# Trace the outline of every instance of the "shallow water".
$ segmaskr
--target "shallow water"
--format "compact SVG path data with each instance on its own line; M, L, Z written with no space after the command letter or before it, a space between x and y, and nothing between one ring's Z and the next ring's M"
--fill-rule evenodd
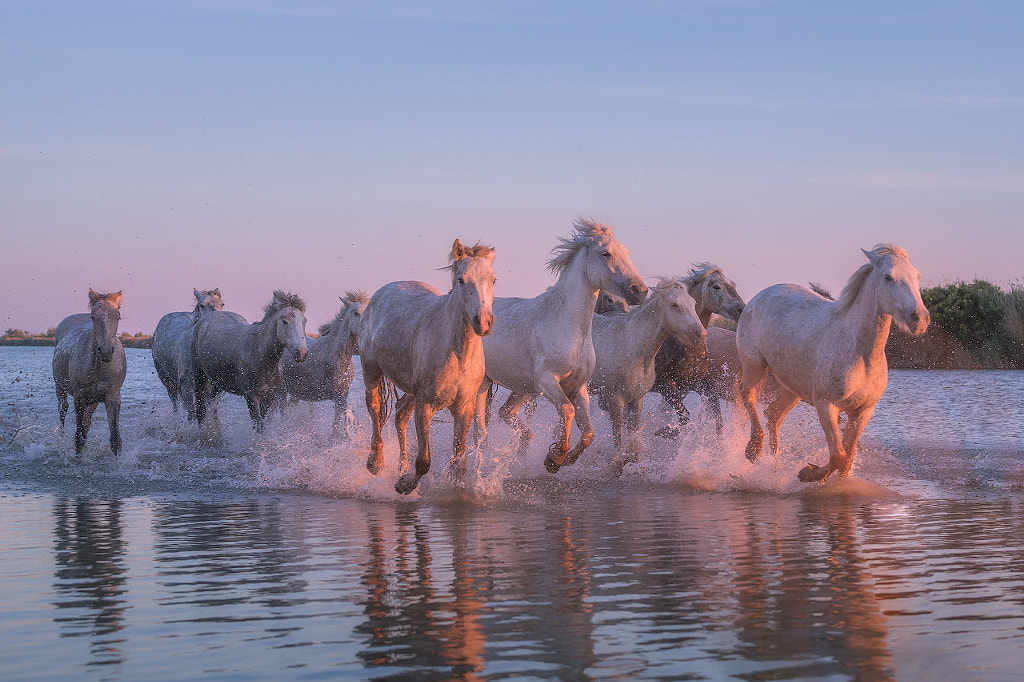
M103 409L98 410L83 458L74 458L70 429L59 434L47 348L0 348L0 426L3 610L0 619L0 673L7 679L80 676L98 679L264 678L557 679L1015 679L1024 653L1024 372L895 372L863 439L854 478L822 486L797 483L795 473L807 461L825 460L824 441L812 411L800 405L785 423L782 452L751 466L743 457L743 426L734 423L717 439L694 400L695 420L675 444L647 435L645 463L613 479L607 420L595 410L598 441L577 464L551 477L542 468L553 412L542 404L534 419L538 436L522 460L511 457L511 432L494 424L486 455L471 457L467 484L455 486L444 475L452 431L443 417L434 425L435 467L409 499L395 494L397 447L392 436L384 450L390 465L379 479L364 470L368 438L358 381L353 392L353 442L331 443L329 405L307 406L272 421L264 438L253 436L242 401L228 395L220 402L220 427L201 432L172 412L146 351L131 350L121 423L126 448L117 460L109 453ZM659 398L650 399L645 414L648 435L668 421Z

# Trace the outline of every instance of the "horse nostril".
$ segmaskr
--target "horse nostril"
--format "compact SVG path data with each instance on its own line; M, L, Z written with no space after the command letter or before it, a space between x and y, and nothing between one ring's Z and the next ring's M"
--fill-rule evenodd
M919 323L920 317L919 313L915 311L910 316L911 321L915 323L915 324Z

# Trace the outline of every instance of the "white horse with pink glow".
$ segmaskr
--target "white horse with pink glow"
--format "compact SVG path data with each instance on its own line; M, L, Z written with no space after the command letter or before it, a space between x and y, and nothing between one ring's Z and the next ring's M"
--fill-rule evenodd
M741 367L740 397L751 420L751 436L746 448L746 457L755 462L763 448L763 432L755 406L765 373L770 370L779 384L765 411L772 453L778 452L780 422L801 399L814 407L826 437L830 456L827 466L808 464L798 473L801 481L824 481L833 471L844 477L850 473L860 436L886 386L888 374L885 346L892 323L916 336L925 333L931 318L920 296L920 274L902 248L884 243L864 253L869 261L852 275L835 303L799 285L778 284L756 294L745 307L738 322L736 341ZM840 411L849 417L841 434L838 421Z

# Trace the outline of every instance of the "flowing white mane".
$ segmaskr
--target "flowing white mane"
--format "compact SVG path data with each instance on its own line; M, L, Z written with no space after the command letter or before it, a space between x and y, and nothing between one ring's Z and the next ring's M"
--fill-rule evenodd
M552 249L552 256L547 265L548 269L556 275L561 275L569 265L579 251L589 245L596 237L612 237L612 228L607 225L597 223L589 219L577 218L574 224L574 232L569 238L560 238L560 243Z
M858 297L868 277L875 267L873 262L868 262L863 265L852 275L836 300L836 304L833 310L834 314L841 314L849 310ZM901 257L909 260L908 253L898 245L887 243L883 243L875 246L869 253L876 256Z
M318 329L318 335L322 337L328 335L330 331L343 321L348 306L354 303L359 303L368 304L369 298L367 294L361 290L353 291L349 290L342 299L342 305L339 311L336 315L330 322L322 324Z
M701 262L703 263L693 264L689 273L685 276L678 278L680 282L685 285L688 289L696 286L706 279L716 274L724 277L724 274L718 265L708 262Z
M275 289L272 301L264 306L264 320L267 320L277 312L287 307L294 307L304 314L306 310L306 305L302 298L298 295L290 292L286 293Z

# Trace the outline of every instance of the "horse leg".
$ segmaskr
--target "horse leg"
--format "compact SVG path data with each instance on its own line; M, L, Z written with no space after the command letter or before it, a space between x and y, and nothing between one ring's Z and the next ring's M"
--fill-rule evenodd
M334 419L332 425L332 436L336 438L340 438L345 441L348 441L350 437L347 415L347 403L348 399L347 389L335 399Z
M56 391L57 395L60 426L60 431L63 432L65 424L66 415L69 407L67 391L61 387L57 387Z
M375 475L379 474L383 467L382 423L383 419L381 409L382 404L381 387L383 376L378 366L369 366L364 361L363 366L365 389L365 403L371 420L372 432L370 447L370 452L366 465L371 474Z
M715 422L716 435L720 438L723 432L724 422L721 406L718 397L712 396L703 396L702 401L711 414Z
M453 452L450 464L450 471L454 480L460 483L464 482L466 470L466 447L467 437L474 414L474 404L472 400L458 400L448 409L453 418Z
M262 434L263 430L263 416L258 398L247 394L245 398L252 422L255 430L257 434Z
M640 457L640 445L639 438L640 416L642 410L643 396L634 401L625 404L619 438L616 446L620 453L613 460L614 474L617 478L622 475L625 466L630 463L638 462ZM621 441L623 427L628 440L624 449Z
M839 470L847 460L838 424L839 408L827 401L819 401L815 406L822 427L825 435L830 455L828 466L822 467L809 463L799 471L798 476L799 480L804 482L823 481L834 471Z
M554 375L544 375L539 382L543 394L555 407L559 415L559 426L556 435L557 440L550 445L544 464L546 469L551 473L556 473L565 462L569 447L570 426L574 416L575 410L573 405L564 393L558 380Z
M796 395L779 385L774 396L765 409L765 418L769 436L770 451L773 455L778 452L780 440L779 435L781 424L787 414L801 401Z
M589 393L584 383L577 392L570 399L575 411L575 420L581 432L580 438L575 447L567 453L564 461L564 465L572 465L579 457L585 448L593 442L594 436L590 415Z
M476 398L477 402L474 419L474 439L476 448L481 449L485 446L487 437L487 427L489 423L491 415L491 404L493 400L493 382L485 376L478 390Z
M76 414L76 431L74 439L76 455L80 455L84 447L91 424L93 414L99 403L85 405L83 401L75 399L74 403Z
M432 418L435 410L433 405L425 401L416 400L415 408L417 442L418 452L414 469L407 472L400 477L395 486L396 493L409 495L417 486L420 479L429 472L430 464L429 440Z
M684 400L689 392L675 384L672 384L661 388L660 392L663 398L677 415L677 423L673 425L667 425L656 431L655 435L663 438L672 439L676 439L680 435L681 427L689 423L690 419L689 410L686 408Z
M763 449L763 432L757 412L756 405L760 383L767 369L766 363L761 359L750 362L744 362L741 358L741 377L739 389L739 398L747 412L750 422L751 433L745 451L745 455L749 461L755 462Z
M111 449L116 458L120 454L122 447L122 441L119 429L119 414L121 401L119 393L115 396L107 396L105 403L105 408L109 430L109 440Z
M842 441L846 456L844 461L838 469L839 475L845 477L850 473L855 455L858 441L862 432L873 413L874 409L873 405L852 414L847 413L848 421L842 432Z
M407 425L415 406L414 398L412 394L406 393L396 401L395 410L395 426L397 433L400 456L400 464L402 473L408 471L409 465L407 450Z
M209 379L195 363L193 363L193 391L195 414L195 418L200 427L201 427L206 417L207 409L207 395L208 389L210 383Z
M522 454L525 452L533 438L533 434L525 423L517 417L517 413L524 403L528 402L532 396L529 394L522 394L513 392L499 410L499 416L504 421L519 435L519 442L517 454Z

